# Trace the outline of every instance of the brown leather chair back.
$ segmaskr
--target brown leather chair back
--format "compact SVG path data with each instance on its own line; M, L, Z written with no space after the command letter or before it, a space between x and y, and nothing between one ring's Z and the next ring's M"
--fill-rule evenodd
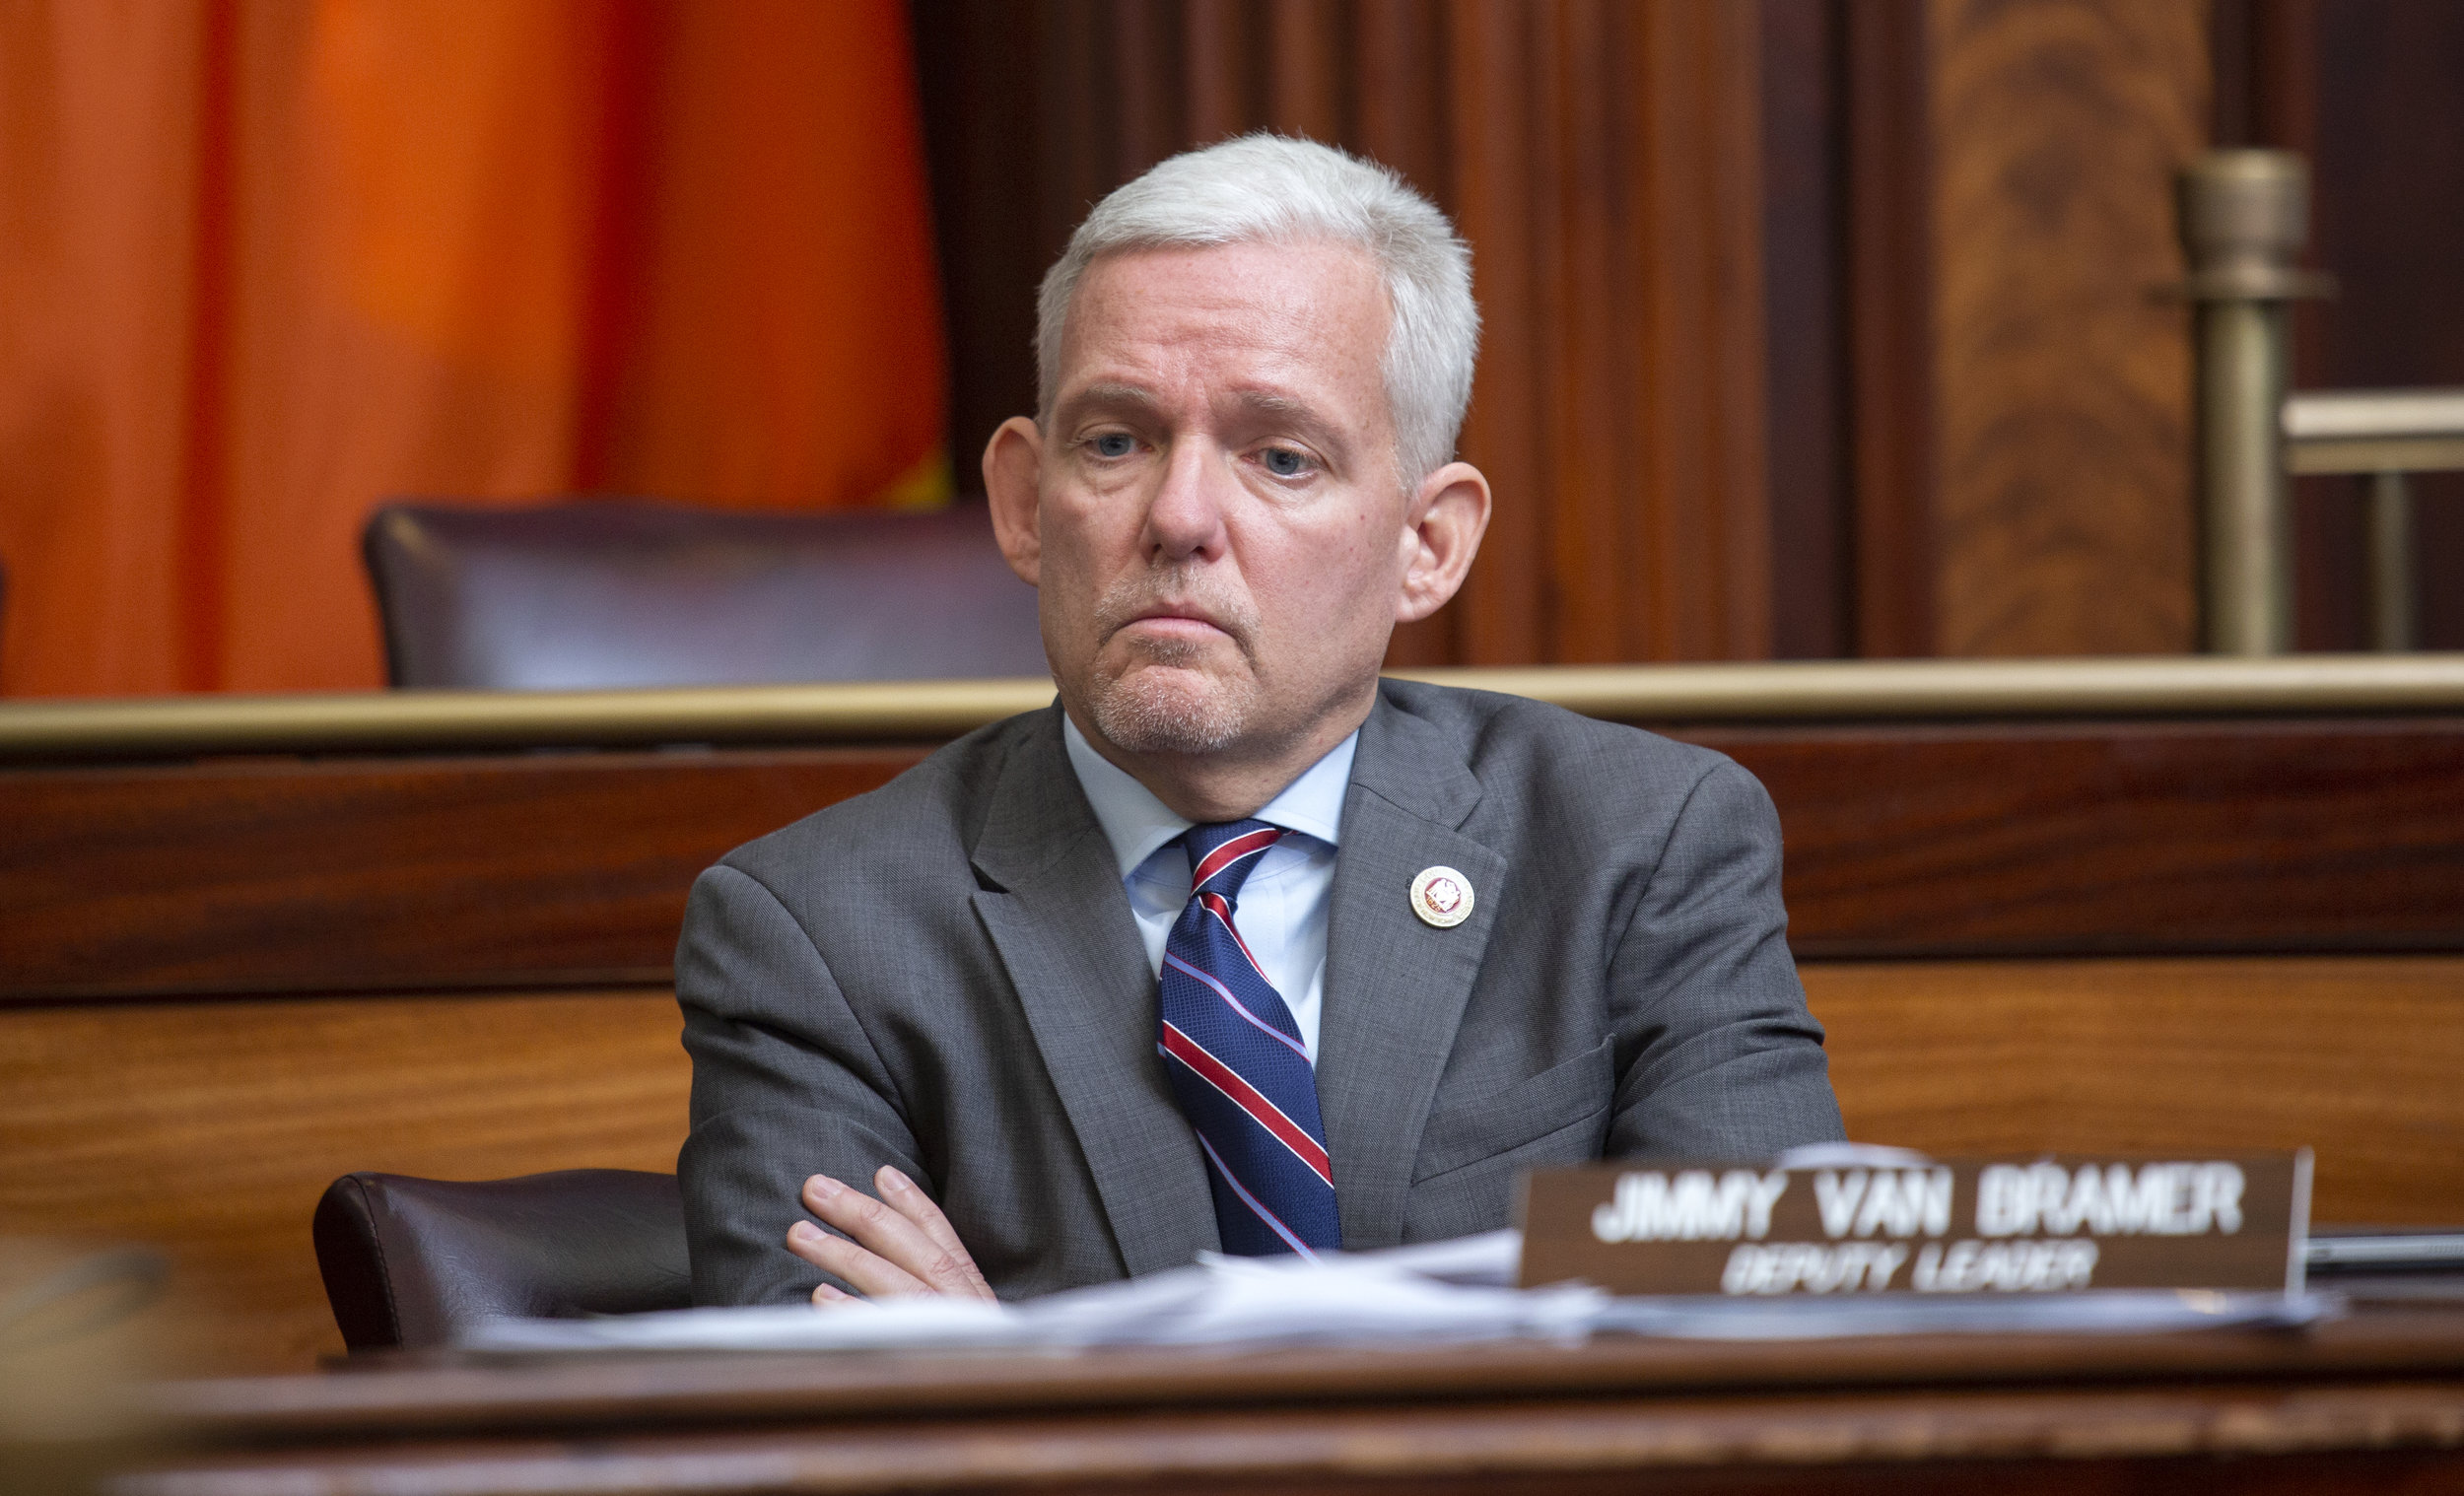
M350 1349L441 1347L484 1321L499 1318L569 1318L691 1307L690 1280L681 1197L673 1175L593 1168L487 1182L446 1182L376 1173L348 1174L330 1186L315 1210L312 1231L318 1264L337 1324Z
M406 502L376 510L363 533L364 556L381 614L391 684L401 688L580 689L673 685L1046 675L1033 589L1016 578L998 552L983 502L962 502L942 510L757 513L627 501L589 501L512 509Z

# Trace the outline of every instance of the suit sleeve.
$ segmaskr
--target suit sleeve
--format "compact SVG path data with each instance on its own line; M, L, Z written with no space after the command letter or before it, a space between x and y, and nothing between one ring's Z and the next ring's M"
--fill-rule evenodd
M811 938L766 886L741 870L721 863L696 879L682 928L676 965L686 1050L692 1058L691 1128L678 1160L695 1302L701 1306L804 1302L828 1276L787 1250L784 1240L793 1221L813 1219L799 1203L802 1182L822 1172L868 1191L874 1170L887 1163L920 1180L917 1144L898 1104L896 1087Z
M1620 1014L1619 1076L1606 1152L1610 1158L1643 1154L1756 1161L1793 1145L1841 1138L1844 1130L1827 1075L1822 1029L1810 1013L1789 948L1781 893L1781 835L1776 811L1759 782L1740 766L1724 760L1696 782L1610 957L1609 987Z

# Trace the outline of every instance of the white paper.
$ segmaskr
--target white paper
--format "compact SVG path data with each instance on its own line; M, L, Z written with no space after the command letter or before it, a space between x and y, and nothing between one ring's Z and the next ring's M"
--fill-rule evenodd
M503 1352L673 1349L832 1351L953 1349L1058 1349L1108 1346L1459 1343L1523 1338L1577 1342L1599 1331L1697 1339L1809 1339L1856 1335L1956 1332L2137 1332L2235 1325L2301 1326L2338 1311L2330 1296L2119 1291L2035 1295L1612 1298L1585 1285L1514 1289L1521 1235L1505 1231L1384 1252L1323 1255L1318 1260L1205 1256L1191 1267L1053 1295L1015 1305L934 1298L888 1299L832 1307L702 1309L582 1320L500 1320L481 1326L459 1341L467 1349Z

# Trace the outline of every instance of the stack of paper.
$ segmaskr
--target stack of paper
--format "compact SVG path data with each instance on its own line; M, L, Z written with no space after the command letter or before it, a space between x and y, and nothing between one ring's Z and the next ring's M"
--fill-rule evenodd
M1511 1288L1520 1256L1520 1234L1507 1232L1371 1254L1327 1254L1317 1260L1205 1257L1189 1268L1049 1296L1017 1305L926 1298L893 1299L836 1306L692 1310L588 1320L505 1320L484 1326L461 1342L471 1350L531 1352L597 1349L823 1350L1198 1345L1390 1344L1537 1338L1571 1342L1601 1331L1710 1339L1774 1339L1944 1331L2149 1331L2227 1325L2300 1326L2333 1311L2335 1301L2315 1295L2114 1292L1941 1298L1902 1294L1850 1298L1693 1298L1616 1299L1580 1284L1528 1291Z

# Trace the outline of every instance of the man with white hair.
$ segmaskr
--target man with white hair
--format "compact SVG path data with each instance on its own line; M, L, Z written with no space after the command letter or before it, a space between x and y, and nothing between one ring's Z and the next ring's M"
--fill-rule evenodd
M1784 940L1777 817L1756 782L1721 755L1517 699L1379 679L1394 625L1434 613L1461 585L1490 512L1487 480L1453 456L1478 340L1468 250L1439 212L1387 171L1319 145L1257 135L1168 160L1095 208L1042 287L1038 412L999 429L983 461L998 543L1038 599L1059 703L965 736L889 784L740 849L696 882L677 961L694 1079L691 1135L679 1159L699 1303L933 1292L1020 1297L1187 1263L1198 1250L1307 1254L1449 1237L1507 1224L1522 1170L1637 1154L1748 1160L1841 1134L1819 1040Z

